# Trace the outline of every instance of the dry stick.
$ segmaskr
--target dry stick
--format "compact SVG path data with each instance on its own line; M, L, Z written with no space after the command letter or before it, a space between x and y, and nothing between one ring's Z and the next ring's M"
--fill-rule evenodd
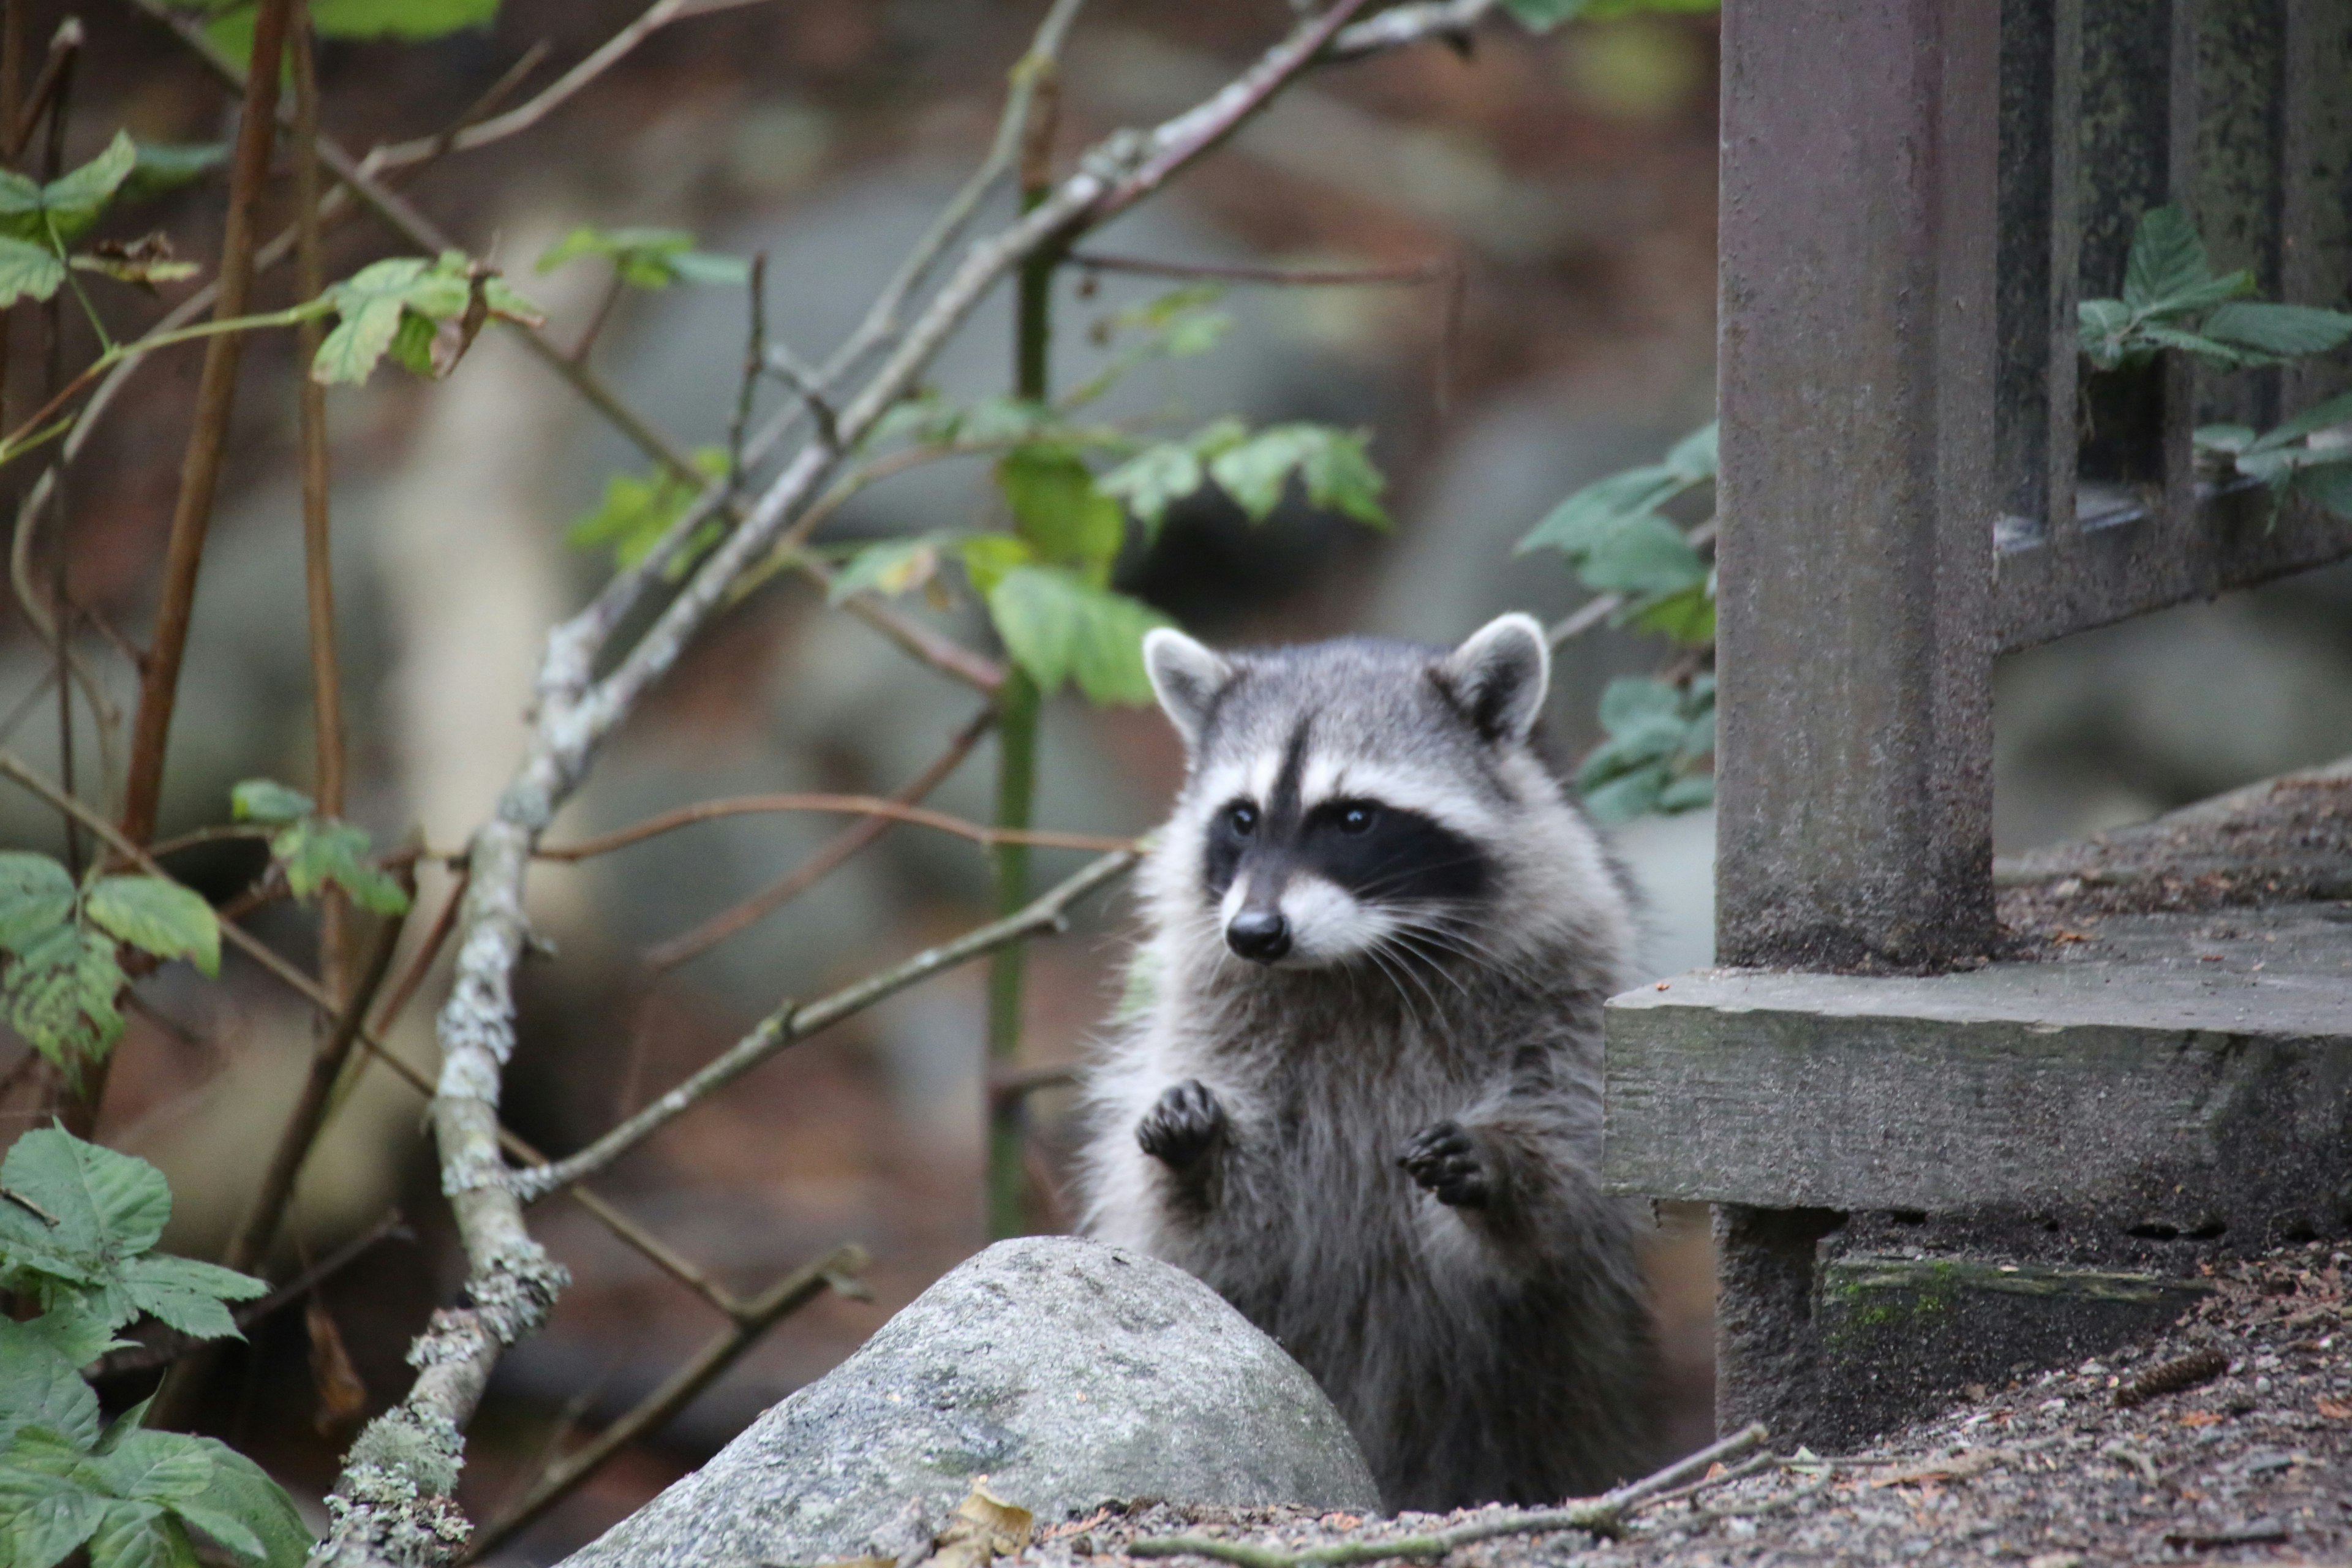
M160 602L135 719L121 823L127 838L142 843L152 837L160 801L165 751L204 548L222 466L243 345L243 334L229 331L208 341L167 549ZM252 56L267 68L248 71L232 170L215 319L220 321L246 314L253 278L257 206L267 180L277 127L279 68L294 0L258 0Z
M11 133L11 158L21 153L44 107L48 111L41 179L55 182L61 174L75 72L84 39L80 22L68 16L53 35L45 66L20 125L21 134ZM72 694L68 665L73 616L68 577L67 510L62 476L52 489L52 550L50 599L55 609L54 654L61 787L69 795L76 793ZM54 398L64 380L62 321L65 301L58 290L41 304L45 396ZM68 1123L79 1136L89 1136L90 1127L75 1125L87 1116L94 1121L94 1106L103 1089L103 1066L98 1065L68 1111ZM77 879L81 871L81 834L70 816L64 819L65 865Z
M513 1507L473 1535L460 1562L472 1562L490 1552L564 1498L627 1444L661 1427L687 1405L777 1322L867 1266L867 1253L856 1244L846 1244L792 1273L749 1303L742 1318L710 1340L686 1364L583 1447L551 1466Z
M1134 868L1139 857L1124 849L1099 858L1011 915L984 924L804 1005L788 1003L765 1017L744 1037L709 1064L581 1150L537 1169L507 1173L505 1185L526 1203L602 1171L682 1113L787 1047L927 978L1042 932L1064 929L1069 909L1089 893Z
M400 930L399 921L383 921L365 973L331 1027L313 1053L307 1073L258 1186L227 1240L220 1262L231 1269L248 1273L265 1262L290 1205L301 1168L326 1124L333 1105L332 1092L363 1023L365 1012L390 969ZM219 1360L222 1347L209 1347L177 1362L167 1373L143 1419L149 1427L170 1429L184 1426Z
M646 951L643 961L656 976L697 956L782 907L895 827L892 817L877 814L845 828L782 878L684 933ZM994 710L983 708L953 737L939 757L890 797L896 804L912 805L927 796L960 766L994 721Z
M869 795L810 792L726 797L674 809L632 826L572 845L540 847L533 852L539 859L569 862L596 858L691 825L743 815L782 813L842 813L885 817L951 834L988 848L1008 844L1104 853L1135 848L1135 838L1050 830L998 828L889 798Z
M310 319L298 328L298 394L303 548L315 743L315 797L321 815L341 818L345 805L344 724L338 659L331 552L330 468L325 387L308 373L326 333L323 321ZM306 6L292 24L298 299L315 300L325 290L320 211L322 194L318 146L320 108L313 32ZM328 992L341 997L347 983L350 903L340 887L323 888L320 904L320 972Z
M1200 1536L1149 1538L1129 1543L1127 1555L1145 1558L1202 1556L1251 1568L1307 1568L1310 1565L1368 1563L1401 1558L1439 1558L1463 1546L1510 1535L1546 1533L1575 1530L1610 1540L1619 1536L1632 1515L1716 1463L1741 1456L1761 1445L1768 1434L1761 1425L1753 1425L1646 1478L1598 1498L1551 1510L1531 1510L1496 1519L1476 1520L1443 1531L1377 1541L1347 1541L1296 1551Z
M62 116L62 110L52 112L52 102L68 96L76 57L86 39L79 19L68 16L54 36L41 72L21 108L0 114L0 125L6 126L5 159L11 163L21 156L46 113L52 113L52 120ZM56 179L56 172L49 172L44 178Z

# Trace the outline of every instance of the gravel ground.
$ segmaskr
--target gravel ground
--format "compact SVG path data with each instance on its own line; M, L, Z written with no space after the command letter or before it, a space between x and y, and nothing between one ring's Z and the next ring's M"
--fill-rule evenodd
M2215 1293L2160 1340L2011 1384L1896 1434L1865 1451L1822 1459L1805 1452L1759 1460L1748 1472L1637 1514L1622 1541L1601 1544L1579 1531L1507 1536L1455 1549L1449 1568L1516 1568L1522 1564L1970 1563L2001 1560L2046 1568L2118 1563L2352 1563L2352 1255L2322 1244L2214 1270ZM1141 1503L1050 1527L1020 1561L1035 1568L1101 1568L1136 1539L1181 1532L1287 1548L1376 1540L1507 1517L1502 1509L1380 1520L1282 1510L1188 1510ZM2173 1383L2206 1379L2129 1404L2135 1379Z

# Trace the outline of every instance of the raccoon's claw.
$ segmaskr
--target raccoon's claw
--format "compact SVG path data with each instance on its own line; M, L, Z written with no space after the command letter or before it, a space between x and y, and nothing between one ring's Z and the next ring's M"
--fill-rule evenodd
M1135 1135L1140 1147L1148 1154L1179 1171L1193 1166L1225 1132L1226 1120L1223 1110L1211 1090L1197 1079L1188 1079L1170 1087L1138 1125Z
M1474 1139L1458 1122L1447 1119L1424 1129L1409 1142L1397 1162L1420 1186L1451 1207L1485 1207L1490 1196L1490 1182Z

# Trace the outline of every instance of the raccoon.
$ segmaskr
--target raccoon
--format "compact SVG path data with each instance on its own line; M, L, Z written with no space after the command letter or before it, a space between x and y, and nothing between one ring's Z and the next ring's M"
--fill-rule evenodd
M1536 1504L1595 1490L1643 1467L1652 1441L1652 1338L1630 1212L1599 1192L1601 1005L1621 981L1635 921L1622 875L1529 742L1549 683L1549 647L1538 622L1516 613L1497 618L1452 651L1363 637L1224 656L1170 629L1151 632L1143 649L1153 689L1188 748L1187 783L1139 877L1144 921L1126 1020L1090 1077L1081 1174L1087 1231L1186 1268L1285 1346L1318 1380L1357 1435L1390 1508L1437 1510L1491 1501Z

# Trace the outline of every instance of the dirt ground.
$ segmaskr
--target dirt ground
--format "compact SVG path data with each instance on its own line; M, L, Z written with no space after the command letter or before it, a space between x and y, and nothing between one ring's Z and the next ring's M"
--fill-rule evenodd
M2182 1562L2352 1563L2352 1254L2316 1243L2214 1271L2214 1294L2160 1339L1993 1390L1852 1455L1780 1454L1738 1478L1636 1514L1622 1541L1604 1542L1578 1531L1507 1536L1458 1548L1445 1561L1458 1568L1515 1568L1521 1564L1627 1565L2021 1563L2034 1568ZM1501 1510L1379 1521L1280 1510L1195 1510L1149 1503L1052 1526L1020 1560L1037 1568L1099 1568L1137 1539L1181 1532L1288 1548L1412 1534L1506 1515Z

